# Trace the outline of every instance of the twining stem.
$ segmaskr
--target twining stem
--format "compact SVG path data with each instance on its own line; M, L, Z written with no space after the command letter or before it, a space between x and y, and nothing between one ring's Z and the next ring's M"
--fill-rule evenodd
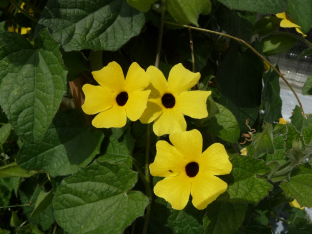
M144 226L143 230L143 234L147 234L149 221L150 213L151 209L152 197L153 194L151 190L150 183L149 162L150 141L151 128L152 124L148 124L147 126L146 141L145 163L145 178L148 184L146 187L146 193L149 197L149 203L146 210ZM165 0L161 0L161 19L158 38L157 49L155 64L155 67L159 67L160 56L161 54L162 41L164 24L165 14Z
M192 33L190 28L188 28L190 41L191 54L192 62L192 72L195 72L195 64L194 49L193 42Z
M293 34L293 33L284 32L280 31L273 32L276 34L288 35L302 41L311 47L312 47L312 43L307 40L301 36Z
M280 221L284 222L288 224L289 224L291 223L287 221L281 218L280 218L277 216L271 213L271 216Z
M29 13L27 12L18 5L15 1L16 0L10 0L11 4L13 4L15 7L16 8L27 17L33 21L37 23L38 23L38 20L35 18L29 15Z
M188 28L196 30L219 35L230 38L244 44L245 45L249 48L264 61L272 67L272 68L284 81L291 90L295 96L299 105L301 109L302 114L304 114L304 112L303 107L299 98L296 93L292 87L286 79L283 74L282 74L275 68L273 64L272 64L263 56L255 49L249 44L243 40L239 38L223 33L201 28L186 25L182 25L170 22L165 21L166 24L169 24L182 27Z

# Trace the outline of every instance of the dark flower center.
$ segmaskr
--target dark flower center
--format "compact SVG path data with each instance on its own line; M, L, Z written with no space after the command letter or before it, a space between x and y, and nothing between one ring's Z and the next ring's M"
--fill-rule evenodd
M173 108L175 105L175 99L173 95L169 93L167 93L163 95L162 100L162 104L167 108Z
M199 170L199 166L198 163L194 162L190 162L192 163L187 164L185 168L186 172L186 174L190 177L195 177L197 174Z
M127 92L121 92L121 93L117 95L116 99L117 103L119 106L123 106L127 103L128 97L128 96Z

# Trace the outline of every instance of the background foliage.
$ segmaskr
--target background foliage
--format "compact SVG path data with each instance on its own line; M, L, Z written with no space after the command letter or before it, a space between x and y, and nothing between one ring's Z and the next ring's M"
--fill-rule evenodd
M215 234L248 233L272 233L278 220L282 221L289 233L311 233L312 226L304 211L290 206L288 202L296 199L301 206L312 207L312 169L309 161L312 151L312 117L299 105L294 109L289 123L280 124L282 101L280 97L279 72L278 64L269 65L270 56L288 52L299 40L307 46L296 59L312 55L311 33L312 15L312 0L168 0L162 1L146 0L1 0L0 5L0 227L0 233L112 233L188 233L211 233ZM151 189L160 178L151 178L151 182L146 181L144 173L146 169L145 149L149 135L151 149L146 153L150 162L154 160L157 137L138 121L128 123L121 129L96 129L90 125L92 117L83 114L81 107L84 98L81 88L84 83L96 84L90 72L98 70L112 61L119 62L125 74L134 60L144 69L155 63L156 54L160 57L159 68L167 76L172 66L180 62L190 70L201 73L201 78L195 89L213 91L207 102L208 118L199 120L187 118L188 130L196 128L203 134L205 149L214 142L220 142L225 146L233 166L232 173L219 177L228 183L228 189L203 211L196 210L190 202L183 211L173 210L165 200L154 196ZM304 38L293 29L286 31L280 29L281 20L273 15L287 11L294 21L308 37ZM312 95L312 74L307 80L302 90L303 95ZM248 155L241 155L240 151L245 146ZM159 34L162 39L161 47L157 47ZM161 136L161 140L168 140L168 136ZM192 29L184 25L194 25Z

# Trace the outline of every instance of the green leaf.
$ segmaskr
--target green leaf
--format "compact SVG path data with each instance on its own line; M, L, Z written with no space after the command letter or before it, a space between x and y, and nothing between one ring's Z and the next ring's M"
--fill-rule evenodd
M151 213L152 218L157 219L160 225L171 228L175 234L180 233L185 233L192 234L203 233L203 221L202 219L204 215L204 210L198 210L193 206L191 202L188 202L187 206L182 210L176 210L172 209L170 204L161 198L157 198L153 204L152 208ZM149 228L148 233L152 230Z
M22 223L17 214L17 211L12 211L12 214L10 222L10 226L17 228L22 224Z
M52 205L52 200L54 195L53 193L53 189L52 189L48 192L40 191L40 192L36 201L35 207L33 211L30 215L30 217L35 217L37 216L48 208Z
M67 73L64 66L59 49L59 44L53 40L47 30L42 30L35 40L34 47L29 41L19 34L5 32L0 34L0 104L10 121L15 131L25 140L29 142L39 142L43 139L58 109L66 89L65 82Z
M299 59L312 54L312 48L308 48L308 49L303 50L301 54L296 58L296 60L300 60Z
M227 6L227 7L239 10L257 12L257 13L268 14L274 14L286 11L287 3L285 0L260 0L262 1L256 0L217 0L220 2Z
M19 167L16 162L14 162L7 165L0 167L0 176L1 178L12 177L29 177L33 175L35 173L29 172Z
M207 208L206 214L203 220L204 222L204 234L232 234L236 233L243 222L248 205L243 203L234 203L236 204L214 201L216 202L211 203Z
M279 165L282 165L286 163L286 158L285 154L284 149L275 149L275 150L274 154L267 154L264 156L264 160L268 163L275 161L278 162Z
M105 147L104 154L100 155L97 159L97 160L102 162L106 161L107 162L113 164L124 162L128 167L132 167L132 161L130 156L130 152L124 142L117 142L119 141L114 138L116 137L111 136L108 141L108 138L105 145Z
M238 121L238 123L242 132L246 132L248 128L246 125L246 119L249 119L249 125L252 126L256 120L259 112L259 108L261 101L262 80L263 66L263 61L249 49L242 53L241 46L237 43L232 41L220 66L216 77L218 88L222 96L218 102L230 110L234 115Z
M294 222L292 222L288 229L288 230L287 234L311 234L312 232L312 224L306 219L308 218L296 218Z
M8 124L3 125L0 129L0 146L2 146L7 140L11 132L12 127L11 124L8 123Z
M296 106L292 113L293 113L291 117L290 116L291 122L291 124L295 127L298 132L302 132L303 129L309 126L309 121L308 121L306 116L302 114L301 108L297 105Z
M312 149L311 145L312 143L311 139L312 141L312 125L309 126L302 131L302 134L307 145L309 145Z
M91 72L91 70L89 62L82 52L78 51L72 51L68 52L62 52L64 63L68 70L67 79L69 81L71 81L81 76L88 77Z
M265 17L257 21L255 25L256 30L259 35L260 36L262 37L267 35L277 30L280 26L281 19L278 18L274 16L269 16L271 17Z
M279 75L271 68L270 69L270 70L265 73L264 73L263 77L264 83L264 87L262 93L262 99L264 114L264 121L270 123L272 123L276 121L280 118L282 117L281 110L282 112L282 101L280 95ZM275 67L278 69L278 66Z
M297 25L301 26L301 28L300 28L302 32L306 33L311 29L312 21L312 1L310 0L288 0L287 10L290 14L294 20Z
M234 115L225 107L217 103L215 103L220 112L206 122L205 125L208 127L205 127L204 131L208 132L207 133L215 135L226 141L233 142L233 143L237 142L237 141L240 136L240 130L238 124Z
M71 174L77 172L79 168L88 165L94 157L100 150L100 146L103 139L103 133L98 129L87 127L86 128L84 116L80 112L72 110L72 111L59 112L56 116L42 143L36 144L24 143L17 157L17 163L23 168L27 170L43 170L49 173L52 177Z
M36 224L44 231L45 231L55 222L53 212L52 206L47 209L41 213L37 216L32 218L30 216L33 211L35 207L35 202L37 199L39 195L41 190L40 187L38 187L36 182L30 179L28 179L22 183L19 191L22 205L23 204L28 204L31 202L31 206L23 206L23 212L27 219L29 223Z
M254 25L235 10L231 10L226 7L222 5L220 5L217 10L216 13L217 22L219 26L220 26L222 30L226 31L227 34L240 38L246 41L250 41L252 33L254 32Z
M266 174L270 172L270 169L265 165L264 161L255 159L255 158L248 156L234 155L231 161L233 168L231 174L224 176L219 176L228 183L228 187L227 192L219 196L217 200L222 201L238 202L251 203L256 204L261 199L268 195L268 192L274 187L264 178L258 177Z
M287 182L282 182L281 187L288 195L296 199L300 205L301 206L312 207L312 172L311 165L308 163L304 163L306 164L302 164L297 167L292 171L290 180Z
M261 42L263 46L263 52L266 56L270 56L280 54L288 51L289 50L297 43L298 39L288 35L272 35L262 39Z
M72 233L108 233L113 234L118 233L122 233L125 228L132 223L135 218L144 214L144 210L148 203L148 198L140 192L134 191L127 191L133 188L137 180L137 173L131 170L124 164L117 164L113 165L106 162L97 162L86 168L82 168L79 172L63 180L61 184L57 189L53 202L53 206L57 223L66 231Z
M35 32L36 36L41 28L47 27L55 40L61 44L65 51L87 49L116 51L133 37L139 34L145 22L144 14L133 8L124 0L95 0L91 1L79 0L67 1L69 0L49 0L43 11Z
M263 132L255 134L253 138L252 144L254 145L255 151L254 153L256 157L258 157L262 154L264 153L268 153L272 154L274 153L273 136L273 128L271 124L267 123L265 123L263 130Z
M293 149L293 141L300 141L302 146L306 145L305 144L304 140L302 136L295 128L292 124L288 123L287 124L287 137L285 141L285 150L286 154L292 147Z
M302 89L302 94L305 95L312 95L312 75L310 75L307 79Z
M210 0L194 0L190 1L186 0L165 0L166 8L175 21L180 24L189 24L191 23L197 26L198 26L198 17L201 13L202 14L206 15L210 13L211 9L211 4Z
M140 11L143 12L148 12L150 10L151 6L151 4L152 4L158 0L127 0L128 4Z

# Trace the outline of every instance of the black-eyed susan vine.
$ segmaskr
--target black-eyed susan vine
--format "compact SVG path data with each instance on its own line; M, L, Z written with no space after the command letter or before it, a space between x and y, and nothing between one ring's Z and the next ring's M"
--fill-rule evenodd
M107 233L112 234L205 233L220 234L277 232L276 222L287 223L283 231L288 233L311 232L311 223L305 211L312 206L312 170L310 160L312 152L312 118L300 100L298 92L288 81L289 75L279 70L280 61L272 64L270 56L285 53L296 54L298 60L312 58L311 44L312 5L310 1L288 0L225 0L91 0L1 0L0 6L0 233ZM289 120L282 119L279 77L286 84L298 102ZM312 95L311 73L301 91L306 95Z

